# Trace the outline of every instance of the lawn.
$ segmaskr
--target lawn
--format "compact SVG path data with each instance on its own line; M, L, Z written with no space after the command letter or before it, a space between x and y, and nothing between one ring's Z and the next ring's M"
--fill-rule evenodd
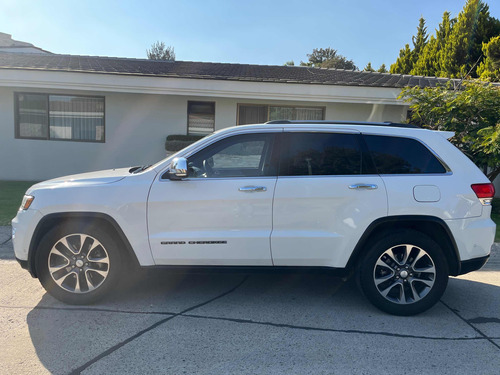
M491 216L493 221L496 223L497 227L496 226L496 231L495 242L500 242L500 214L492 214Z
M20 205L24 194L29 187L37 182L21 181L0 181L0 225L10 225L10 221L14 218L18 209Z

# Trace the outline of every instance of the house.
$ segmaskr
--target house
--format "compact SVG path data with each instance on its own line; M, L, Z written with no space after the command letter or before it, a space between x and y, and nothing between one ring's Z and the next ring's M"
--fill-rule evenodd
M13 40L11 35L4 33L0 32L0 52L19 53L30 53L47 54L51 54L51 52L42 49L33 45L33 44L21 41Z
M403 86L434 86L446 79L354 71L303 67L191 62L187 61L156 61L140 59L52 54L28 43L0 50L0 180L41 180L69 174L102 169L151 164L165 157L164 139L170 134L207 134L224 127L282 119L313 120L386 121L399 122L406 120L408 106L397 98ZM11 40L7 34L0 34L0 38Z

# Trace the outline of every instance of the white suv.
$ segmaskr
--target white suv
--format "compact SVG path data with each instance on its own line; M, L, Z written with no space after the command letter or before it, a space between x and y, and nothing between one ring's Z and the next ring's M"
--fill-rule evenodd
M162 266L191 269L221 267L275 269L318 268L356 275L360 288L371 302L383 311L400 315L417 314L433 306L444 292L449 275L460 275L480 268L487 261L494 238L495 224L490 218L494 187L478 168L447 140L453 133L431 131L404 124L383 123L315 122L274 121L266 124L227 128L202 139L169 158L151 166L120 169L70 176L36 184L28 190L18 213L12 222L16 258L55 297L67 303L78 304L92 303L109 291L130 266Z

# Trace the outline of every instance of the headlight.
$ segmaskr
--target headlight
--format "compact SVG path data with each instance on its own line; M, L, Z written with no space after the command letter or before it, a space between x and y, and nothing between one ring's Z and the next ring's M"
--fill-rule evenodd
M34 199L34 196L28 195L24 195L21 205L19 209L20 210L27 210L30 206L32 203Z

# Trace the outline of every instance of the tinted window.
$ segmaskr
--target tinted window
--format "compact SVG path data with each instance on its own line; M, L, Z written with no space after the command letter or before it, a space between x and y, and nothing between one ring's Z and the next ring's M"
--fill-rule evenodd
M230 137L222 140L202 150L188 159L189 173L190 178L244 177L254 177L276 175L276 168L272 168L270 161L274 134L248 134Z
M358 140L358 136L354 134L314 133L289 133L287 136L288 154L285 158L284 162L282 175L296 176L301 175L346 175L361 174L362 162L362 154Z
M409 174L432 173L446 173L445 168L429 150L421 143L416 140L412 139L398 137L384 136L365 135L364 138L368 146L379 174Z

